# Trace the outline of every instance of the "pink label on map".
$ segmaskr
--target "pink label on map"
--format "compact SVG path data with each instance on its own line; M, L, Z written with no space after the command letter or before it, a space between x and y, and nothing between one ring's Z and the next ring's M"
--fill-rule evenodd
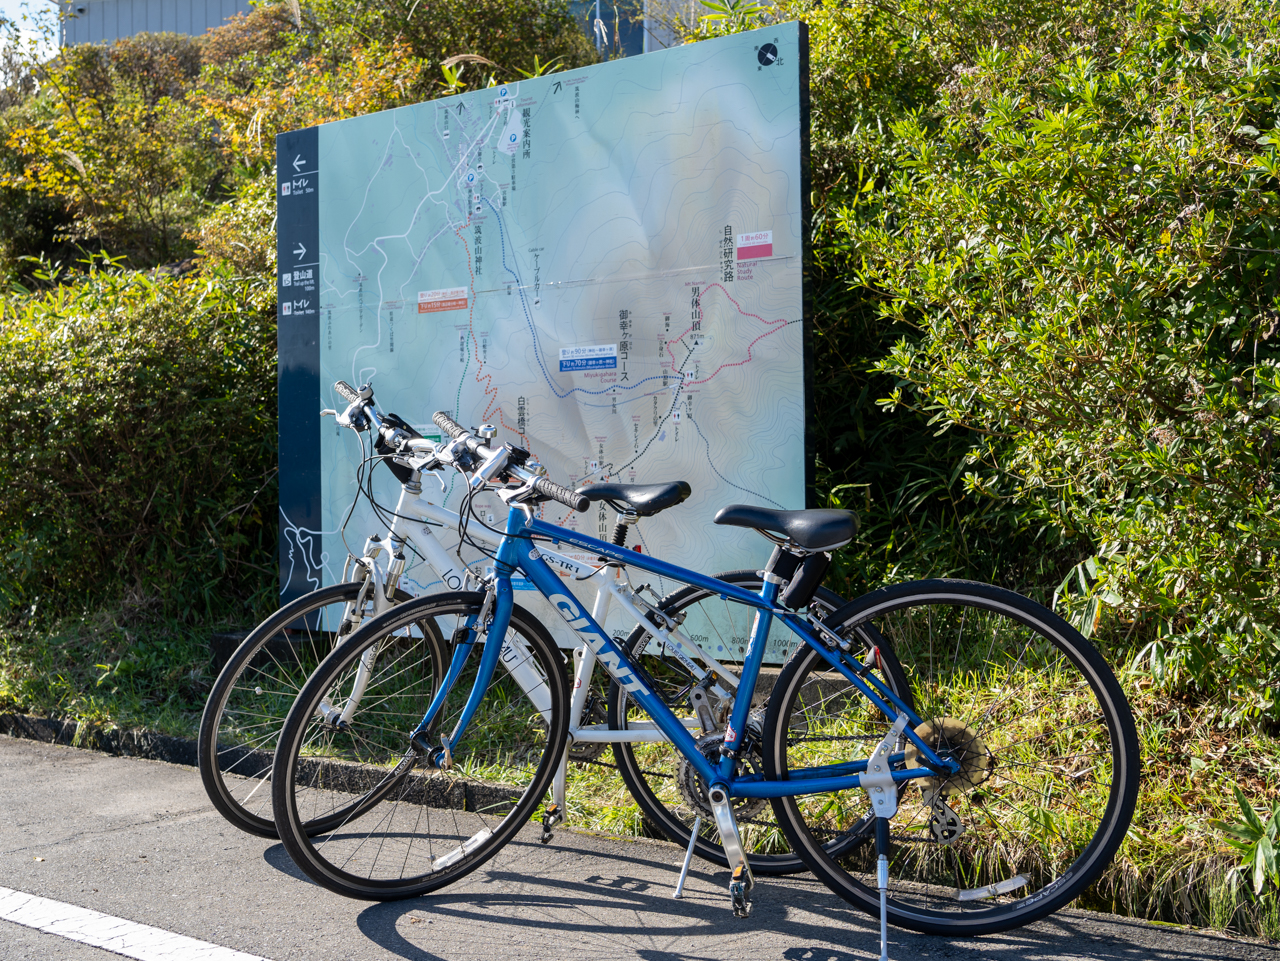
M741 261L769 257L773 254L772 231L759 231L757 232L737 235L737 260Z

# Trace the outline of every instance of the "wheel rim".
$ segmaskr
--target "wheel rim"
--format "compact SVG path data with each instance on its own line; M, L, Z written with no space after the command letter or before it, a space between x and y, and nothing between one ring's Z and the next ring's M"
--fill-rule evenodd
M991 598L951 595L891 599L855 617L855 623L873 625L896 652L909 680L926 739L960 761L963 771L949 780L935 778L903 786L893 822L889 894L893 913L956 926L1050 909L1077 894L1107 862L1127 826L1133 796L1128 769L1134 761L1123 722L1129 710L1104 663L1060 619L1034 617L1035 604L994 590ZM789 686L784 721L773 733L780 772L847 759L848 736L857 734L876 742L887 733L888 722L868 712L861 697L850 700L848 683L814 654ZM827 846L840 839L871 838L870 808L862 791L788 799L781 804L790 823ZM839 858L839 880L865 903L877 899L874 844L846 846Z
M337 884L346 893L400 893L465 872L488 856L524 821L541 797L551 773L553 731L526 692L501 667L461 742L453 745L451 770L428 769L409 749L408 738L421 719L439 679L420 658L424 641L411 625L394 627L377 640L375 666L348 729L323 721L315 712L320 703L344 704L363 654L376 647L359 643L336 665L326 666L322 682L309 684L290 722L287 801L290 823L323 824L323 832L293 839L318 881ZM470 691L481 650L478 644L465 670L451 690L432 732L450 732ZM472 603L432 607L429 615L447 637L466 625L477 607ZM551 669L543 648L531 644L514 619L507 638L526 637L521 662L533 664L544 678ZM564 710L551 720L564 744Z
M289 709L306 680L342 637L341 626L359 590L350 588L289 620L287 624L258 639L260 646L226 689L217 710L212 766L225 802L249 821L272 829L270 772L279 733Z
M232 656L216 684L201 725L200 770L209 796L227 820L241 829L266 836L275 836L270 785L271 769L281 727L298 692L322 660L361 623L373 616L372 601L361 597L362 584L350 583L331 586L299 599L269 617ZM437 630L424 623L423 630L430 629L431 655L437 662L443 660L443 645ZM397 591L396 604L411 600L410 595ZM360 602L363 613L353 618L356 602Z

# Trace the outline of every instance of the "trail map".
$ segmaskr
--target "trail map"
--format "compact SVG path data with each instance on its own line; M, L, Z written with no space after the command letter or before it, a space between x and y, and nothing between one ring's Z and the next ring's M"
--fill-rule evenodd
M428 436L440 436L429 417L439 408L466 425L495 424L499 440L528 447L556 481L571 487L599 481L646 483L684 479L694 488L689 501L637 525L643 550L701 571L763 566L769 546L752 532L711 525L716 509L732 503L802 509L806 495L803 218L807 187L807 50L803 25L792 23L487 89L281 135L278 139L281 391L281 555L283 591L288 597L340 579L347 549L340 532L356 493L357 438L315 415L320 407L340 406L332 382L373 383L379 407L399 414ZM614 515L605 507L580 516L551 504L544 517L607 539ZM345 531L352 551L385 525L359 504ZM408 571L406 588L419 593L440 586L423 564ZM381 502L393 507L398 488L384 467L374 483ZM457 511L463 485L446 477L441 501ZM484 500L481 517L500 525L503 513L496 497Z

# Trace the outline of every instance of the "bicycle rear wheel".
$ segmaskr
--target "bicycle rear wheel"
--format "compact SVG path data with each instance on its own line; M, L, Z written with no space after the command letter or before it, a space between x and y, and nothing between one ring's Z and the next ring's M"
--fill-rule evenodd
M239 645L220 672L206 702L197 743L199 772L209 799L228 822L245 832L272 839L277 836L271 812L270 772L278 735L289 709L302 686L324 657L374 612L367 581L334 584L298 598L268 617ZM428 655L437 666L446 663L444 643L436 626L427 622L420 625ZM413 596L397 590L394 602L403 604Z
M645 817L674 843L687 847L696 819L700 817L699 836L693 851L702 859L727 867L728 863L706 794L707 787L669 742L616 742L612 748L620 774ZM681 630L711 656L726 662L742 659L757 609L697 588L685 587L665 597L658 606L664 613L681 620ZM753 871L763 875L783 875L807 870L806 862L792 850L767 801L737 798L733 803ZM629 654L642 651L637 660L654 682L655 690L680 718L694 718L689 699L696 678L641 625L624 642ZM772 672L762 672L754 701L752 743L744 753L745 770L761 770L762 759L760 751L765 704ZM615 682L609 686L608 716L611 729L623 729L649 718ZM877 672L902 697L908 683L889 650ZM714 577L755 593L763 584L757 571L744 570L719 573ZM775 620L768 642L783 656L801 642L790 630ZM845 602L833 592L820 587L810 608L826 616ZM733 705L731 697L713 706L721 732ZM701 738L705 750L718 761L720 740L715 736Z
M1021 595L992 586L936 579L884 588L851 603L827 619L849 633L883 637L897 654L910 683L921 724L915 730L935 751L962 764L956 775L903 782L892 826L887 919L896 925L933 934L976 935L1006 930L1042 918L1075 899L1105 869L1124 837L1136 802L1140 762L1136 732L1129 706L1112 672L1091 644L1057 615ZM849 718L865 716L866 700L814 650L798 649L783 669L765 720L765 776L784 780L797 770L858 759L849 749ZM778 799L773 805L781 828L817 876L845 900L874 914L879 914L873 815L863 790ZM913 767L917 749L901 736L894 748L905 753L904 767ZM880 717L875 727L883 739L889 723Z
M458 592L409 602L369 622L331 654L302 689L284 725L273 771L273 803L279 837L299 867L319 884L345 896L373 900L412 897L438 888L471 871L498 852L530 818L545 795L566 740L568 724L568 682L563 660L545 627L517 606L505 638L501 666L462 739L450 745L452 768L428 769L409 741L439 684L416 623L431 622L454 639L466 638L481 610L484 595ZM483 643L477 643L457 681L452 685L432 730L435 743L452 732L472 687ZM324 823L324 832L309 837L308 823Z

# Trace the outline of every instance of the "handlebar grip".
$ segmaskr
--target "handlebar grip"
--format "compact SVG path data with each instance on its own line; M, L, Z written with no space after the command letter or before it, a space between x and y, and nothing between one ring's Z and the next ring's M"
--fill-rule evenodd
M338 380L334 385L333 389L349 403L353 403L357 401L358 397L358 392L343 380Z
M442 411L438 411L433 414L432 420L436 425L456 439L468 433L464 428Z
M554 500L578 512L587 512L590 503L586 497L539 476L534 482L533 487L536 493Z

